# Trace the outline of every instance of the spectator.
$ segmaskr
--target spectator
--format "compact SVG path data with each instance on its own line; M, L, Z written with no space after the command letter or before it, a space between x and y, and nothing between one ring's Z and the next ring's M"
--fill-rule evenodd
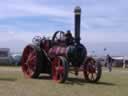
M106 63L110 73L112 70L112 57L108 54L106 57Z

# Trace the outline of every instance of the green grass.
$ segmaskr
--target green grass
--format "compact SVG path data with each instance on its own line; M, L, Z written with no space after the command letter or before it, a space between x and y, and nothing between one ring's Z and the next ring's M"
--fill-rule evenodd
M128 96L128 70L126 69L124 70L120 68L113 68L115 69L111 72L103 72L101 79L98 84L92 84L84 81L82 76L76 77L74 75L70 74L70 76L68 80L67 80L65 84L58 84L49 79L48 76L42 76L38 79L25 79L19 67L0 67L0 96ZM105 68L104 70L106 70Z

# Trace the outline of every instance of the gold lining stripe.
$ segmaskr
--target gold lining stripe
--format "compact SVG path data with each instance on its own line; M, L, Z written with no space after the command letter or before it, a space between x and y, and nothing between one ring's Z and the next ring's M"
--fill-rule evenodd
M80 15L80 12L75 12L76 15Z

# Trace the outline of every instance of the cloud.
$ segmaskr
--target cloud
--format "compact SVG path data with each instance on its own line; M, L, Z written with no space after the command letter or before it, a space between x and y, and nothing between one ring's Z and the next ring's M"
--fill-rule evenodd
M15 32L9 31L11 32L0 32L0 41L7 42L11 40L19 40L27 42L31 43L29 42L31 42L33 37L36 36L44 37L43 36L51 37L53 33L49 32Z
M82 43L94 43L98 42L101 43L105 42L103 43L110 42L128 42L127 35L128 37L128 33L124 32L97 32L99 33L95 32L87 32L83 30L81 30L81 39ZM33 37L35 36L39 36L43 37L44 36L52 38L51 37L53 36L54 32L49 32L51 31L47 32L43 31L45 32L24 32L26 31L21 32L9 31L7 32L0 32L0 41L3 42L7 42L11 40L19 40L24 41L28 43L30 43L31 42ZM72 34L74 35L74 33L72 30Z
M12 2L7 0L3 0L5 1L1 1L0 5L1 5L0 13L2 13L0 17L1 18L7 18L19 16L43 16L41 15L46 16L55 16L64 17L68 16L69 18L70 14L70 13L65 11L65 10L58 8L42 4L40 5L39 3L35 3L35 2L29 0L27 1L18 0L18 3L17 0L12 0Z
M6 47L11 49L12 52L16 52L20 51L21 52L26 45L32 43L32 39L34 36L38 36L43 37L44 36L51 37L53 33L47 32L13 32L9 31L11 32L0 32L0 48L6 48Z
M81 36L83 44L84 43L99 43L97 42L102 43L107 43L108 41L108 43L112 42L116 42L114 43L118 42L122 43L120 42L128 42L128 33L126 32L87 32L83 31L85 32L81 32Z
M26 44L31 42L32 37L36 35L41 35L39 36L46 35L50 35L50 36L57 30L61 30L65 31L70 29L73 33L74 31L74 16L73 11L75 6L80 5L82 9L81 33L82 43L91 42L128 42L128 26L127 28L128 22L128 15L127 11L128 7L127 5L128 1L126 0L73 0L58 0L60 1L54 0L2 0L0 4L1 8L0 9L0 43L1 43L0 47L5 46L11 46L11 44L16 45L20 43L17 42L25 42L20 44L24 46ZM10 41L12 42L7 42Z
M118 33L113 33L113 35L110 31L110 33L103 32L105 33L101 32L97 33L98 32L83 32L82 30L81 35L81 39L82 45L83 43L86 47L88 51L88 53L92 54L92 51L95 51L95 54L100 55L100 56L105 55L105 52L103 52L103 48L107 48L108 49L107 53L109 53L113 55L127 55L127 51L128 45L127 47L128 40L127 38L128 34ZM22 52L25 46L28 44L32 43L32 38L35 36L39 36L43 37L44 36L48 37L50 36L51 38L54 32L13 32L9 31L11 32L0 32L0 47L3 48L10 48L11 50L11 52ZM74 34L73 31L72 34ZM120 50L121 49L123 50Z
M82 28L86 29L87 31L96 32L119 32L124 31L122 32L127 32L128 28L127 27L128 21L127 17L128 15L126 11L128 9L127 4L127 0L103 0L98 1L96 0L79 0L79 2L74 0L66 1L61 1L51 0L53 1L47 0L26 0L28 1L20 0L3 0L5 1L1 1L0 6L1 4L0 14L1 12L0 21L3 20L8 24L8 20L9 21L13 19L14 21L12 22L16 22L20 19L17 19L17 17L22 17L21 20L21 21L25 19L22 18L39 18L43 20L44 17L47 21L46 22L40 21L43 23L48 26L49 24L50 21L54 27L58 22L58 25L69 26L69 28L73 28L73 10L76 5L80 5L82 9ZM26 19L26 21L24 22L19 22L20 24L24 23L22 24L32 25L32 22L31 22ZM24 29L24 27L18 29L19 25L12 24L9 26L13 26L12 25L17 27L18 30ZM35 30L37 30L41 28L39 28L35 28ZM31 26L28 26L28 29L30 29ZM32 20L30 20L34 22L33 24L33 26L35 22ZM27 31L31 31L32 30L25 30ZM52 20L56 22L51 22ZM39 20L38 23L40 23Z

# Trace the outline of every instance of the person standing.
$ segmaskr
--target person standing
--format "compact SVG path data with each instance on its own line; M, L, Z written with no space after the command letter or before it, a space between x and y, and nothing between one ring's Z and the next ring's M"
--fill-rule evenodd
M109 70L110 73L112 70L112 58L109 54L106 56L106 60L107 66Z
M123 60L123 69L127 68L126 67L126 59L125 61L126 57L124 55Z

